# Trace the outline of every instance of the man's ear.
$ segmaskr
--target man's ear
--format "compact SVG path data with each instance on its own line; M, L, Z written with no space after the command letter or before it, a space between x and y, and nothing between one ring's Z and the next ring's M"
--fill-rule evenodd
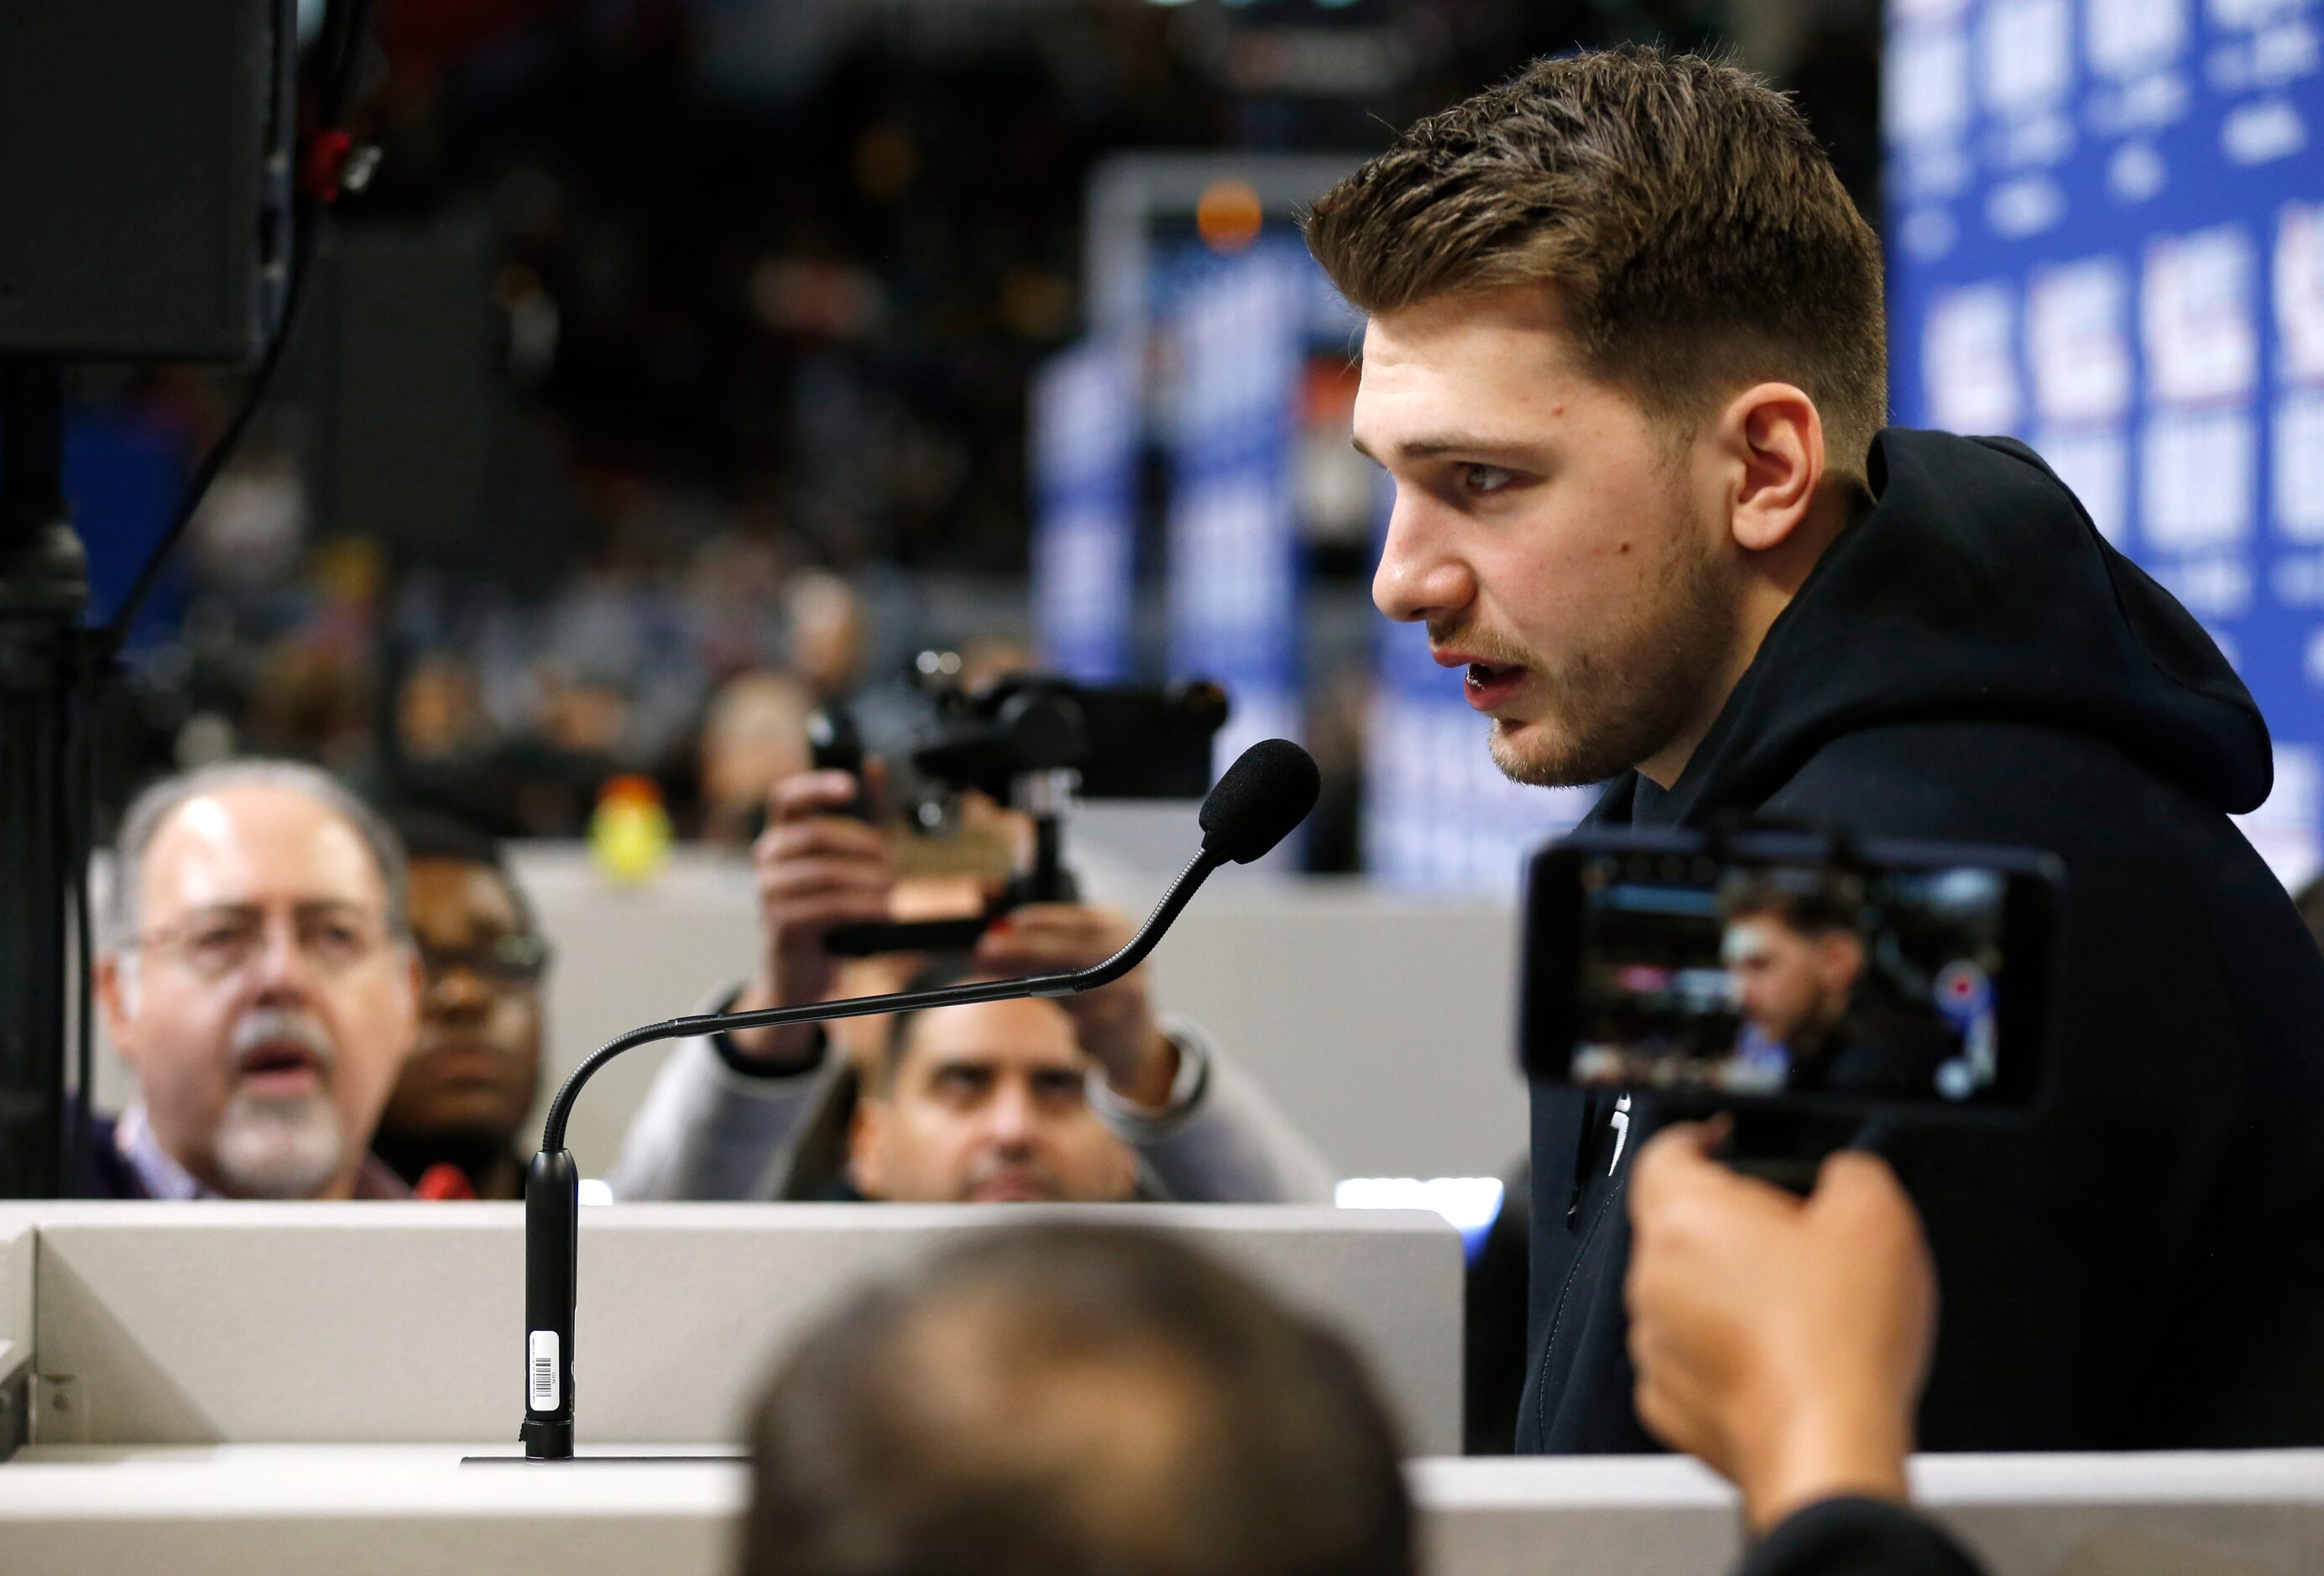
M1825 454L1821 419L1812 400L1797 386L1780 382L1763 382L1747 390L1729 402L1717 427L1717 438L1724 456L1734 464L1735 481L1729 502L1731 532L1738 545L1748 551L1763 552L1785 545L1809 511L1824 475Z
M120 953L106 952L97 956L95 972L95 996L106 1037L134 1071L137 1070L138 1053L132 1001L135 992Z
M1821 938L1820 947L1827 977L1852 991L1863 972L1867 960L1866 949L1860 939L1851 933L1844 931L1833 931Z
M885 1156L888 1122L892 1120L892 1110L886 1100L866 1087L860 1092L851 1118L849 1135L849 1174L856 1191L867 1199L880 1199L886 1195L888 1181Z

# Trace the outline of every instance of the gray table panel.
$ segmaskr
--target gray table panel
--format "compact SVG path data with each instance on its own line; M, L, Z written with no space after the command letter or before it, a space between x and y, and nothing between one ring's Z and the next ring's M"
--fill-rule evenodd
M44 1408L37 1437L49 1443L376 1442L512 1438L522 1414L521 1208L512 1205L44 1205L35 1267L37 1369L71 1390L62 1408ZM582 1438L696 1442L733 1439L771 1359L834 1296L968 1230L1026 1223L1034 1209L823 1205L641 1205L583 1212L576 1384ZM1178 1229L1342 1329L1371 1361L1420 1451L1454 1450L1460 1438L1461 1242L1434 1214L1320 1209L1138 1206L1038 1212L1139 1227Z

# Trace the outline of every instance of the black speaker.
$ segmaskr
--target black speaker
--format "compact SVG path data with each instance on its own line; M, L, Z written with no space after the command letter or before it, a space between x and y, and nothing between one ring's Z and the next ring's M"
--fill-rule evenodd
M248 361L260 352L281 312L290 247L295 103L296 0L0 0L0 354L91 360Z

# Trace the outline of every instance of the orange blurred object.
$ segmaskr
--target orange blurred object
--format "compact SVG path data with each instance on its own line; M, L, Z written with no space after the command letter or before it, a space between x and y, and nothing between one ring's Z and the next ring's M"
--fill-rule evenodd
M1246 250L1259 236L1264 219L1264 208L1255 189L1241 180L1225 179L1213 183L1198 200L1195 216L1197 231L1204 243L1216 253L1231 253Z

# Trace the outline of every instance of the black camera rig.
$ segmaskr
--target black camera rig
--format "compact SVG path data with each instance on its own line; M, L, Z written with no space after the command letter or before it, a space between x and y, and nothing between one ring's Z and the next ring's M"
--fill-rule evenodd
M931 714L907 755L904 824L926 834L950 824L960 794L974 791L1028 817L1032 832L1030 854L980 913L950 919L863 924L832 931L826 945L838 955L966 950L993 921L1020 905L1078 901L1078 884L1064 856L1065 821L1075 797L1199 798L1211 786L1213 740L1230 714L1229 697L1217 684L1197 678L1160 687L1092 686L1055 675L1012 674L971 689L951 680L940 654L929 653L917 664ZM825 708L810 718L809 735L817 769L844 770L862 779L865 749L854 718L843 708ZM869 818L870 808L861 793L852 813Z

